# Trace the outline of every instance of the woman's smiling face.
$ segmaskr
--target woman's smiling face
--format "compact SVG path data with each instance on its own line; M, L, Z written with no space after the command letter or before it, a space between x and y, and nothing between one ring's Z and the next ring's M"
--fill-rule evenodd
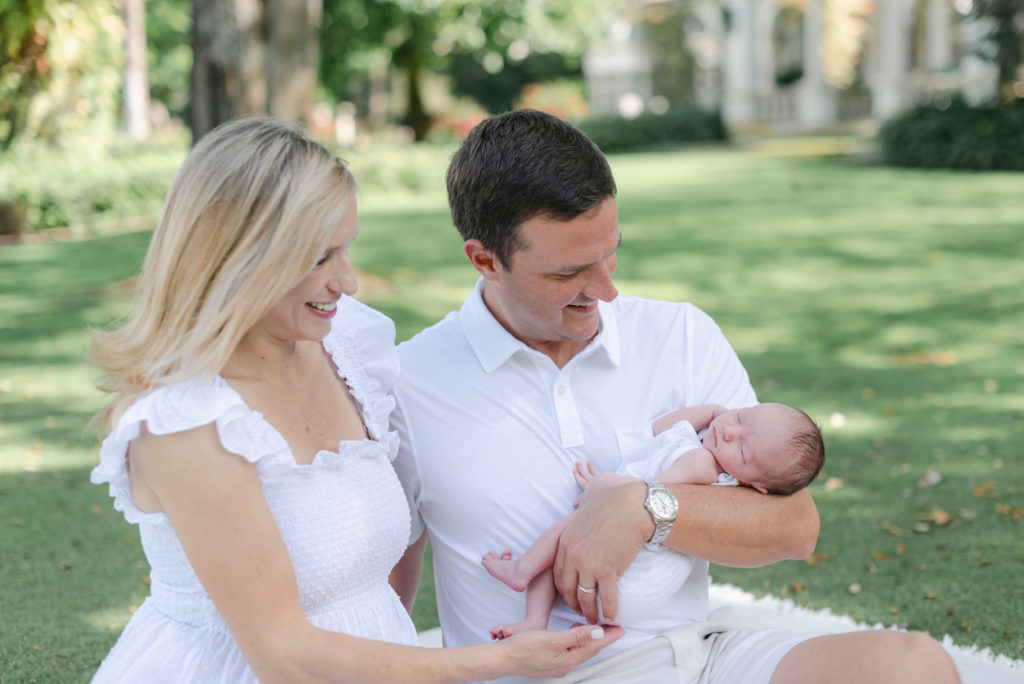
M254 328L259 328L277 338L293 341L304 340L318 341L323 339L330 330L331 320L336 313L337 303L343 294L351 296L357 292L358 286L355 270L350 257L349 248L358 231L357 202L353 199L346 210L324 254L309 273L291 290L283 296Z

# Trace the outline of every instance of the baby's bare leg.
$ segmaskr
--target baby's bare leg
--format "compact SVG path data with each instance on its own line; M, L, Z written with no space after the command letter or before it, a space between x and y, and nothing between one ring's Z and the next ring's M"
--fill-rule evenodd
M521 632L536 630L546 630L551 611L556 595L551 568L547 568L533 578L527 589L526 608L526 616L524 620L518 623L496 626L490 630L493 639L503 639Z
M613 473L600 471L591 461L585 464L578 462L572 474L579 486L586 491L596 492L636 480L634 478Z
M553 564L559 538L568 521L570 514L544 531L537 539L519 558L513 559L510 552L506 551L500 555L489 551L480 561L491 575L515 591L524 591L533 579Z

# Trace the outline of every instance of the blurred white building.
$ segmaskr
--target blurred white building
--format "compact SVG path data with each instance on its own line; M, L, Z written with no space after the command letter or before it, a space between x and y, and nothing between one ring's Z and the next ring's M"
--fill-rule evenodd
M584 70L592 113L632 115L644 110L665 110L664 98L652 86L652 73L657 59L638 19L647 10L681 2L689 9L680 49L689 51L695 61L692 100L708 108L720 107L729 128L807 131L827 129L845 121L865 120L881 121L904 108L925 101L940 101L960 92L975 103L996 94L996 68L975 55L974 49L986 28L967 18L973 0L637 0L630 12L610 21L606 44L585 55Z

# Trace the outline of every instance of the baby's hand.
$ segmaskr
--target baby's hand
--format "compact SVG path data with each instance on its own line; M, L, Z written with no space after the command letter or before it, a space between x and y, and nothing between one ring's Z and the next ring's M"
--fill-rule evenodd
M593 463L589 461L585 464L576 461L573 473L574 478L579 486L585 490L589 487L593 479L600 471Z

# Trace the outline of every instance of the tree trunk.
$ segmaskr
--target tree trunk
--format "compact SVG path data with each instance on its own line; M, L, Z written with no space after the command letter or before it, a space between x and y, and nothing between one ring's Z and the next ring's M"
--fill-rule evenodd
M318 62L317 26L322 12L322 0L193 0L193 46L194 56L190 121L194 141L219 124L238 117L271 114L285 120L308 123L311 117Z
M313 99L318 75L319 56L318 29L322 14L322 0L266 0L268 19L268 55L269 113L284 120L310 123L312 116Z
M123 93L123 117L125 127L131 137L138 140L144 139L149 134L149 91L146 46L145 19L144 0L124 0L123 17L125 28L125 67Z

